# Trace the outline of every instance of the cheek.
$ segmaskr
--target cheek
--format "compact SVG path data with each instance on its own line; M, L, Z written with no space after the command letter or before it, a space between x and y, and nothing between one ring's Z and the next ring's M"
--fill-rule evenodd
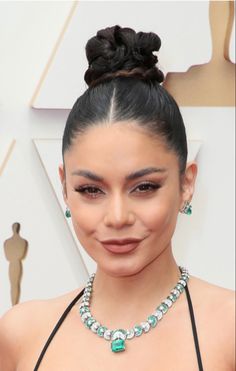
M147 226L150 231L154 231L161 232L161 231L166 229L167 225L170 224L173 217L173 212L169 208L164 205L153 204L150 208L149 206L148 212L144 214L142 219L143 223Z
M176 221L179 207L178 202L179 204L178 198L172 194L163 194L154 201L150 202L143 210L142 215L142 221L150 230L155 231L161 231L165 229L169 226L170 227L177 222Z
M71 209L72 213L72 222L76 233L78 238L82 236L78 236L80 235L89 235L93 232L96 227L97 223L97 213L92 211L91 207L85 205L80 204L79 206L78 204L76 208L74 205Z

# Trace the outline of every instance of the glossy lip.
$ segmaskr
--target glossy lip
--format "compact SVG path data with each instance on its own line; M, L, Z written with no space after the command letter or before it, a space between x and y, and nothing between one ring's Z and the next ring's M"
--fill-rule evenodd
M121 244L119 240L119 243L109 243L106 240L106 243L102 242L101 242L103 246L106 250L110 252L119 254L131 252L137 248L141 240L136 240L130 241L132 240L126 240L127 242ZM117 242L117 240L115 241ZM130 243L127 243L128 242Z
M99 241L103 244L112 244L121 245L133 243L140 242L142 239L133 238L129 237L131 238L117 239L109 239L101 241Z

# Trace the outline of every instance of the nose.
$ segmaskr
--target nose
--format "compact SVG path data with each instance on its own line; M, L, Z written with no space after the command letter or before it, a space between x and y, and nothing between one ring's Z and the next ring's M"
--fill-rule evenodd
M133 224L135 220L135 216L133 212L128 208L130 208L130 204L129 203L125 197L119 194L115 194L110 200L107 204L107 207L106 212L104 218L104 224L108 227L112 227L117 229L121 228L126 225L131 225Z

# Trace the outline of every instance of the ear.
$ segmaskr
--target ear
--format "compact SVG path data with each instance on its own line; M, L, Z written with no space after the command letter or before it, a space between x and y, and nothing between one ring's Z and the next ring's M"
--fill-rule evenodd
M66 179L65 172L63 164L60 164L58 169L59 171L60 180L62 185L62 188L63 198L66 204L67 204L67 200L66 183Z
M195 185L196 178L197 174L197 165L195 161L187 163L185 172L183 176L182 177L181 187L182 191L182 203L183 205L185 201L189 201L190 202L193 196Z

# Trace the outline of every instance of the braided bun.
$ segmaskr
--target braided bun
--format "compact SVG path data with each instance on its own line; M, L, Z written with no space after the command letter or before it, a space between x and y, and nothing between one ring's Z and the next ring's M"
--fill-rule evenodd
M89 65L89 67L85 73L84 79L89 86L94 86L101 82L106 81L118 76L135 77L145 80L155 80L161 83L164 79L164 74L157 68L156 64L158 61L158 57L151 52L155 51L159 51L161 45L161 41L158 35L154 33L138 32L137 34L132 28L122 28L117 25L115 26L106 28L98 31L97 35L88 40L85 50Z

